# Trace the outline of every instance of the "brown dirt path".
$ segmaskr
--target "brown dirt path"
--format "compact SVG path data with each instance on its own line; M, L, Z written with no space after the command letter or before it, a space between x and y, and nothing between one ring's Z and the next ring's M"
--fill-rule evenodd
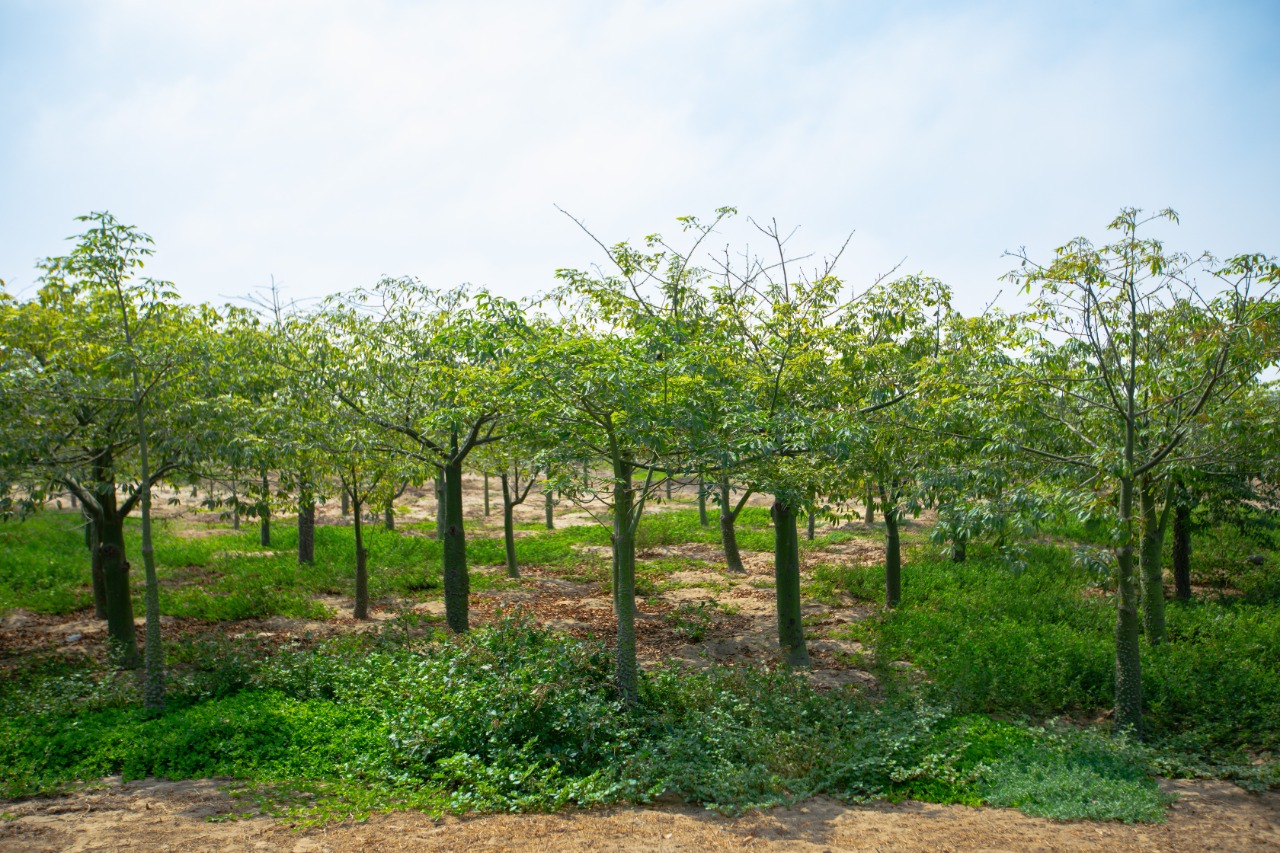
M1051 821L1027 817L1015 811L905 802L851 806L817 797L794 806L732 818L680 805L437 819L413 812L377 815L365 822L296 829L264 816L219 821L210 819L245 809L210 780L175 782L147 780L64 796L0 804L0 853L42 853L46 851L292 851L310 853L349 851L739 851L1280 851L1280 791L1256 796L1223 782L1171 782L1166 785L1182 797L1163 826Z

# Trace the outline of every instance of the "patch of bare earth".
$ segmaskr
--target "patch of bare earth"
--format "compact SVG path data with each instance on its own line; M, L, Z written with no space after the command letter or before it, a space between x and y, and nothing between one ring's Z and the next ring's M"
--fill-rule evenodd
M1163 825L1052 821L1028 817L1014 811L904 802L849 806L825 797L733 818L678 804L538 814L438 818L415 812L398 812L326 827L294 828L264 816L217 820L245 812L247 806L219 788L228 780L107 782L106 786L65 796L6 803L0 806L0 853L44 853L48 851L293 851L297 853L338 853L342 851L697 851L1228 851L1280 850L1280 793L1255 795L1221 782L1167 782L1180 796Z
M225 526L233 519L225 507L211 510L208 503L228 500L231 492L219 488L211 495L206 488L198 488L194 496L189 487L174 489L162 485L156 492L153 513L156 518L181 519L183 524L175 529L179 535L191 538L232 532ZM501 535L502 519L501 483L496 476L489 479L489 514L485 513L485 488L483 476L469 473L463 475L463 508L469 535ZM436 520L437 504L432 483L419 487L411 486L393 503L396 523L432 523ZM591 513L600 516L608 510L599 500L579 507L566 500L556 499L554 503L555 526L564 527L598 523ZM514 518L518 525L545 521L545 497L536 485L525 501L514 508ZM350 525L352 515L342 513L340 501L334 498L317 505L317 525ZM696 486L688 485L675 489L672 501L653 502L648 505L654 511L687 508L696 500ZM272 524L294 524L297 516L287 507L273 509ZM382 524L382 507L365 507L366 519L373 524ZM239 522L246 530L257 526L256 519L245 516Z

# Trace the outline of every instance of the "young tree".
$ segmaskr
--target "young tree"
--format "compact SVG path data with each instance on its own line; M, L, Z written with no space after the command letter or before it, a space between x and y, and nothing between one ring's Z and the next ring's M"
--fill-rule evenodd
M522 322L513 304L481 291L434 291L409 278L384 279L374 288L331 301L327 310L317 317L308 334L298 336L320 382L337 401L383 432L383 448L435 469L442 480L444 521L443 537L446 619L452 631L468 631L469 581L462 500L462 471L472 451L501 439L500 420L509 401L506 356L510 329Z
M141 549L145 578L146 636L144 698L147 709L160 712L164 705L164 666L159 621L159 590L152 537L151 492L154 483L182 463L181 437L159 433L166 409L179 409L184 402L172 393L194 362L191 351L184 351L180 344L199 337L187 333L192 314L178 305L171 283L136 276L151 253L151 238L102 211L78 219L92 224L69 255L42 260L41 299L58 307L63 316L80 322L66 331L78 336L67 344L72 348L95 353L88 360L71 358L96 373L98 396L89 405L95 408L109 406L113 414L105 421L81 413L76 426L106 426L88 445L95 483L86 484L67 469L53 472L54 478L78 496L95 525L104 575L116 581L108 585L108 614L131 620L126 564L123 559L123 520L135 502L141 509ZM111 468L119 451L127 446L136 451L138 483L124 505L116 508L114 474ZM124 644L125 658L131 657L132 626L116 625L111 635ZM56 458L70 443L59 443L48 458Z
M851 342L859 324L860 298L846 295L844 283L833 274L844 247L812 274L804 274L799 259L790 257L786 237L775 224L756 226L776 252L776 260L766 261L746 253L740 263L727 254L720 264L720 283L712 289L718 324L709 349L723 354L708 361L734 366L711 372L724 391L713 411L718 425L704 432L706 467L718 466L719 472L745 480L752 489L774 494L775 566L779 643L789 664L804 667L809 661L802 630L797 519L829 485L819 474L822 446L836 442L850 420L898 402L903 395L889 393L872 401L874 391L886 386L879 375L861 375L846 368L858 355Z
M660 476L688 469L691 440L705 429L700 402L696 343L706 316L706 297L697 289L704 272L691 262L698 248L730 210L723 208L709 225L687 216L680 221L692 244L686 249L674 249L659 235L650 235L639 248L623 242L608 248L598 241L613 267L609 273L564 269L557 274L566 283L556 296L562 314L558 322L545 318L532 325L524 342L522 376L525 397L533 404L526 421L541 426L542 458L553 478L548 485L590 510L598 498L608 509L610 518L596 517L612 527L612 585L617 624L617 686L622 699L634 705L639 696L635 630L636 535L648 501L663 489ZM604 459L609 470L600 477L583 465L583 459Z
M496 472L500 482L502 501L503 535L508 578L516 579L520 576L515 546L514 509L523 504L532 492L544 470L537 458L539 451L537 446L538 432L525 418L516 417L511 419L505 441L489 445L478 452L480 463L486 472Z
M1039 264L1020 251L1021 266L1008 277L1036 295L1026 322L1038 335L1026 341L1026 358L1014 362L1001 380L1000 397L1005 403L999 438L1029 454L1080 470L1096 480L1109 480L1118 492L1117 529L1116 728L1142 736L1142 697L1138 574L1134 564L1141 519L1135 501L1146 502L1155 477L1175 458L1214 410L1251 379L1275 355L1277 266L1273 258L1245 254L1220 263L1207 254L1196 259L1166 251L1161 241L1144 236L1143 229L1156 219L1178 220L1170 209L1145 218L1138 209L1125 209L1109 226L1118 239L1100 247L1081 237L1058 249L1052 262ZM1152 642L1163 640L1163 593L1153 567L1146 598L1161 611L1151 615ZM1197 316L1194 327L1179 331L1165 321L1194 306Z

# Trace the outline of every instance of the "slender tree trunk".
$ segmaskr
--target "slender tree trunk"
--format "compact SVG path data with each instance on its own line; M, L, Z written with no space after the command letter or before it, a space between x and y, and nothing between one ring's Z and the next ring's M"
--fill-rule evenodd
M704 527L709 526L709 522L707 510L707 490L703 477L699 474L697 498L700 525Z
M141 470L142 476L139 488L143 489L140 501L141 527L141 550L144 566L145 588L145 660L144 707L152 713L162 712L165 706L166 681L164 655L160 624L158 576L156 571L152 533L149 469L145 436L140 441Z
M94 596L95 619L106 620L108 611L106 585L103 569L98 530L98 526L91 513L84 511L86 542L90 555L92 587Z
M236 531L240 530L240 508L238 498L237 486L233 479L232 488L232 529Z
M613 540L615 571L615 602L617 613L617 663L616 680L619 693L625 703L630 706L638 704L639 699L635 628L635 548L633 466L628 462L615 457Z
M1125 430L1123 466L1120 487L1119 517L1122 539L1117 554L1117 607L1114 729L1140 740L1143 736L1141 663L1138 577L1135 572L1134 559L1135 522L1134 505L1137 418L1135 366L1137 362L1138 334L1135 302L1130 302L1129 365L1125 382L1125 408L1123 413Z
M144 707L149 713L160 713L165 709L165 665L160 623L159 586L155 563L151 511L151 472L149 456L149 439L146 423L146 406L135 361L133 373L134 407L138 438L140 477L141 550L144 566L145 590L145 650ZM132 339L127 337L131 348Z
M1132 478L1127 475L1121 478L1120 514L1124 537L1117 554L1118 579L1116 643L1115 728L1140 739L1142 735L1142 694L1140 644L1141 627L1138 610L1138 587L1134 564L1133 529L1133 500L1134 484Z
M444 531L444 587L447 625L456 633L466 633L469 628L469 583L463 515L462 484L462 462L456 458L456 446L453 460L444 467L444 480L446 520Z
M261 473L262 500L259 507L260 529L260 543L262 547L271 547L271 531L270 526L271 516L268 474L265 468Z
M669 501L673 498L672 479L670 473L668 472L665 477L665 495L667 500Z
M874 497L872 487L868 484L865 500L864 524L870 525L874 523Z
M797 516L795 508L782 498L775 497L772 512L775 529L775 578L778 632L779 644L788 665L797 668L808 668L810 662L804 637L802 624Z
M554 530L554 499L552 491L548 488L545 498L545 526L547 530Z
M367 620L369 616L369 600L367 562L367 551L363 546L362 502L356 493L352 498L353 520L355 540L355 555L356 559L355 574L355 591L353 617L359 620Z
M897 608L901 600L901 555L899 521L897 508L887 495L884 485L880 483L879 490L886 530L886 608Z
M344 517L348 515L351 509L349 496L344 489L341 495L341 515Z
M316 512L315 497L308 492L303 495L299 502L297 522L298 538L298 563L303 564L314 564L314 547Z
M395 531L395 516L393 499L388 498L384 504L383 513L384 528L389 531Z
M807 530L806 535L808 541L813 541L815 538L815 513L813 510L809 510L807 514Z
M500 476L501 482L503 506L503 520L504 540L507 574L509 578L519 578L519 569L516 558L514 530L514 502L508 475L505 471Z
M447 525L447 520L445 474L443 470L436 475L435 486L437 517L437 539L443 541Z
M732 490L728 477L722 477L719 484L721 500L720 528L723 548L725 553L727 567L731 572L745 573L736 536L736 520L737 514L731 502Z
M487 472L483 474L483 488L484 510L484 515L487 519L490 515L490 480L489 475Z
M619 564L616 538L611 533L611 543L614 547L611 548L611 556L612 560L611 569L611 586L613 602L613 612L616 618L620 612L620 601L619 594L620 587Z
M1138 489L1142 522L1140 560L1143 589L1143 628L1149 643L1153 646L1163 643L1166 638L1166 628L1162 557L1163 553L1164 528L1160 521L1156 500L1156 490L1149 477L1143 477Z
M1190 601L1192 596L1190 569L1191 543L1191 508L1185 500L1181 499L1174 505L1172 559L1176 599L1183 602ZM1183 494L1179 498L1185 498Z

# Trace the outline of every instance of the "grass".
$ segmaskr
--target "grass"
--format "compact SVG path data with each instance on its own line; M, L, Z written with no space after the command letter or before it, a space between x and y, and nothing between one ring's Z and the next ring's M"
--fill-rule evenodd
M209 535L180 536L178 523L161 519L154 528L162 611L168 615L222 621L278 615L295 618L325 618L326 610L313 599L318 595L349 595L354 583L354 548L351 527L320 527L316 529L314 565L301 566L296 561L297 528L277 522L273 527L271 547L261 547L256 526L236 531L214 526ZM20 607L38 613L66 614L92 605L88 556L79 515L65 512L45 512L26 520L0 523L0 613ZM434 538L370 526L365 529L365 545L370 553L370 593L375 600L388 597L423 599L441 596L442 547ZM590 574L590 580L606 580L608 562L581 551L577 545L608 545L608 532L597 526L577 526L517 538L517 558L522 566L548 567L569 574ZM476 536L468 542L468 559L471 566L505 565L502 540ZM477 572L472 574L472 590L481 591L507 583L500 575ZM126 523L126 554L140 553L139 524L135 518ZM142 572L132 571L136 613L142 610Z

